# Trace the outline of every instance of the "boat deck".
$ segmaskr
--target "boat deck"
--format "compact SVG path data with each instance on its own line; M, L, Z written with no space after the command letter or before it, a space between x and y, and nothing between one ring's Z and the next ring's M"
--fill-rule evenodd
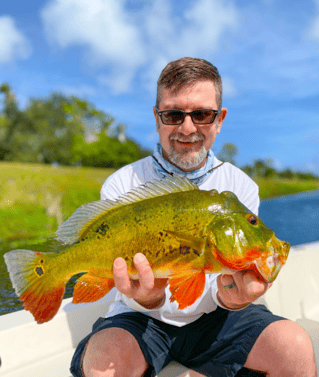
M51 321L38 326L29 312L22 311L0 316L0 356L1 360L0 375L4 377L70 377L69 366L75 348L79 341L91 331L92 325L98 317L104 316L108 306L114 297L114 290L108 295L94 304L72 304L70 299L66 299L55 318ZM282 270L271 288L258 302L264 304L275 313L295 321L301 325L310 335L315 349L317 364L319 364L319 275L318 271L319 259L319 242L293 247L286 265ZM161 372L158 377L194 377L198 375L173 362Z

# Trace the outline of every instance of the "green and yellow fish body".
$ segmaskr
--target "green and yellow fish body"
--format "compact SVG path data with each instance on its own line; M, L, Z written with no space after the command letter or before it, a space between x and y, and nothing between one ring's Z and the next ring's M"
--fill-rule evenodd
M253 270L265 281L273 282L287 258L289 250L288 244L276 238L273 231L268 228L238 200L232 192L202 191L195 185L185 178L175 176L159 181L155 181L133 190L116 201L98 201L81 206L71 217L58 228L56 239L62 250L55 252L40 253L27 250L14 250L4 255L12 283L26 310L30 310L38 323L43 323L53 318L60 306L67 281L75 274L86 272L78 279L74 288L73 299L75 303L95 301L104 296L114 285L112 273L113 261L118 257L124 258L127 262L129 274L134 280L137 276L132 257L138 252L143 253L150 262L156 278L168 278L171 292L171 301L177 301L180 309L190 306L198 299L204 290L205 280L205 273L219 272L230 273L240 270Z

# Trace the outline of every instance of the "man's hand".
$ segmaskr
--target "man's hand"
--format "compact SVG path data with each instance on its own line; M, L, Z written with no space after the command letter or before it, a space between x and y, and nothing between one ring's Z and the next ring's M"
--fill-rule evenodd
M218 276L217 280L218 290L217 297L221 304L225 307L229 309L234 310L242 308L247 306L265 293L272 283L267 283L261 280L254 272L250 271L237 271L234 275L230 275L224 274ZM236 284L231 288L224 288L234 283Z
M138 280L131 280L128 275L126 261L122 258L116 258L113 265L113 276L116 288L122 293L138 302L141 305L148 309L155 308L160 305L165 295L165 289L168 279L155 279L153 272L149 263L145 256L139 252L134 256L133 261L138 274Z

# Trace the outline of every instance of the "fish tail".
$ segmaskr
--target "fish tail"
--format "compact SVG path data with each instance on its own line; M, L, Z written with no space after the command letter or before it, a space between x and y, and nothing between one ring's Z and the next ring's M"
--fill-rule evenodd
M54 253L44 253L27 250L12 250L4 255L5 260L11 281L17 295L23 303L25 309L31 312L38 324L46 322L53 318L57 312L61 304L67 280L59 278L56 273L52 273L52 260L56 254Z

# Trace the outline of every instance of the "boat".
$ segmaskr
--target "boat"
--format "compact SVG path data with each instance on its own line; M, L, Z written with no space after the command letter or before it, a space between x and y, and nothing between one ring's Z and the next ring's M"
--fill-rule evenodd
M97 302L88 304L71 304L72 298L64 299L62 305L54 319L46 323L39 325L35 322L31 314L24 310L0 316L0 357L1 361L0 372L1 377L71 377L69 370L70 361L78 342L90 332L92 325L98 317L104 316L110 304L114 298L115 293L113 289L110 293ZM311 338L314 346L318 366L319 364L319 241L292 247L288 261L271 287L264 296L258 299L258 303L264 304L274 313L295 321L305 329ZM172 363L159 373L157 377L191 377L193 372L176 363Z

